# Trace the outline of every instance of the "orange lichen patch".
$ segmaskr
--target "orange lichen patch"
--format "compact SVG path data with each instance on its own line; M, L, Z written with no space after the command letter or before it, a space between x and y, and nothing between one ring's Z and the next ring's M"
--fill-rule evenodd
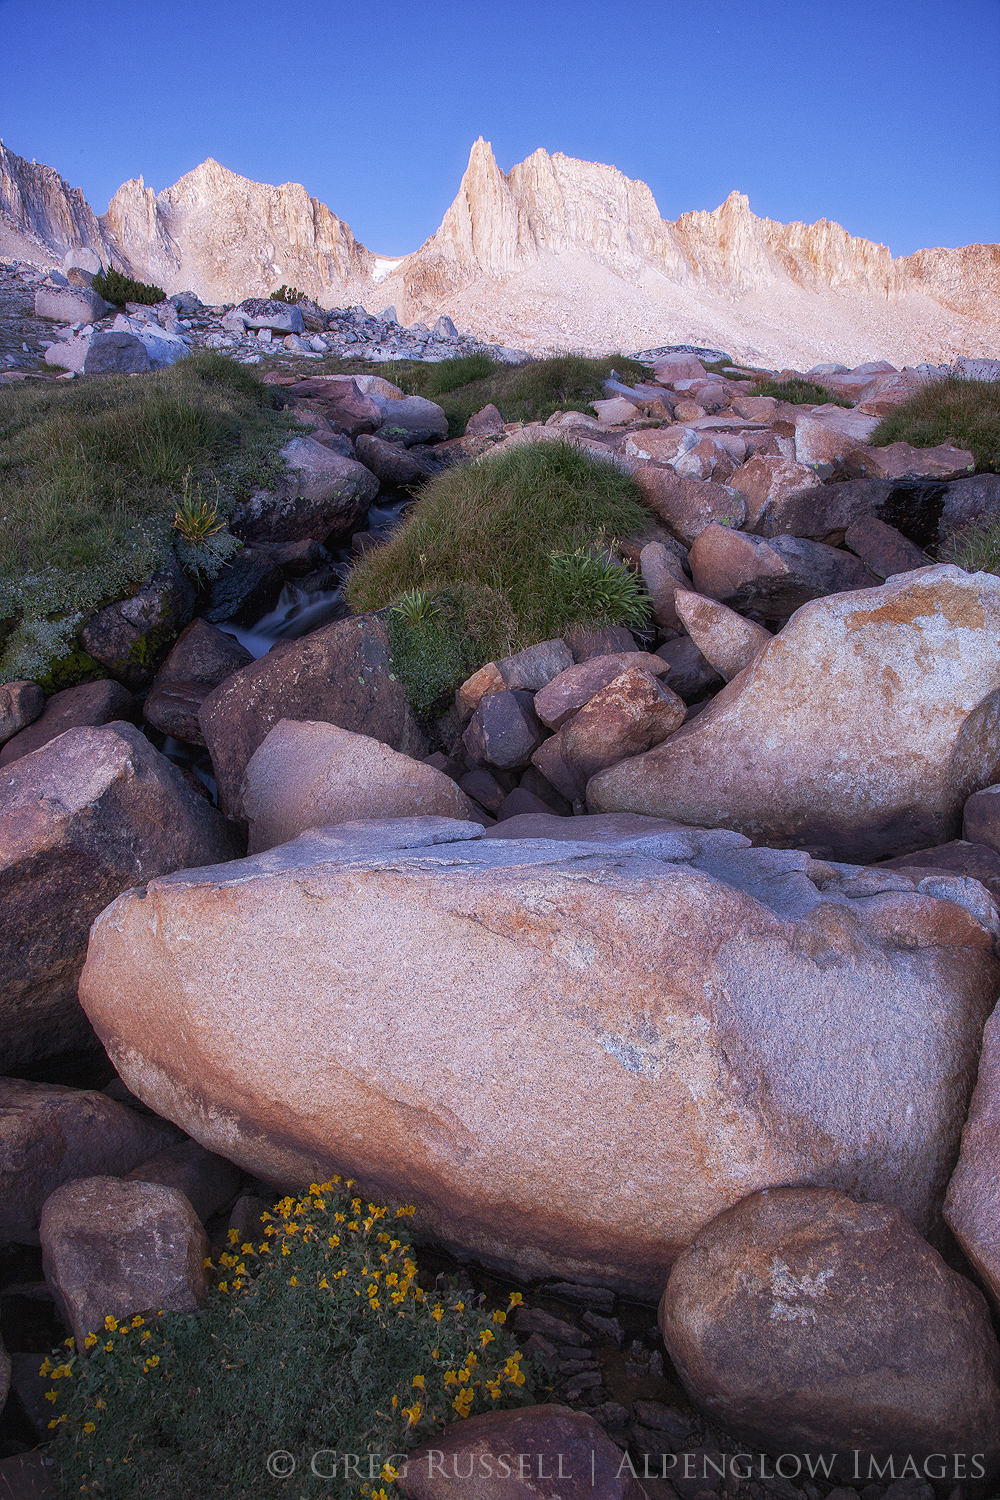
M969 629L984 629L986 622L984 605L966 589L945 581L939 581L927 588L911 586L904 597L891 600L873 610L855 610L844 617L845 629L856 630L870 624L896 624L913 625L920 619L940 614L953 626Z

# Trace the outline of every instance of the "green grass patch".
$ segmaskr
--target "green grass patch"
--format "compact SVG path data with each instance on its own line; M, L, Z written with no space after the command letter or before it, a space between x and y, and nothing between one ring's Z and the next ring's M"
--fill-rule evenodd
M187 474L196 489L203 481L223 514L255 489L272 487L282 466L277 452L299 426L274 406L274 394L247 368L222 355L204 351L161 372L84 381L18 385L0 389L0 638L10 632L0 664L0 681L44 670L44 663L67 650L79 616L128 593L164 561L176 535L170 529Z
M437 666L420 682L417 664L398 665L400 678L425 702L435 684L440 702L470 669L541 640L561 635L572 624L624 623L635 617L634 589L620 585L616 594L599 567L591 568L589 580L580 576L586 569L553 566L553 554L573 555L582 548L601 552L613 539L644 533L651 519L630 477L562 442L521 445L436 477L425 487L403 525L383 547L363 558L348 579L347 599L356 613L396 605L412 589L441 602L441 615L422 624L422 631L440 631L452 640L455 668L445 671L446 646L439 640L426 647ZM416 628L398 613L399 631Z
M927 383L909 400L883 419L869 440L874 447L903 441L917 448L933 447L947 443L972 452L978 473L1000 471L1000 382L968 380L952 376Z
M751 394L755 396L767 396L794 404L808 404L812 405L835 404L844 407L851 407L853 402L814 382L802 379L791 379L786 381L765 380L754 384Z
M978 520L965 525L945 539L938 548L937 554L940 561L955 564L970 573L985 572L1000 576L1000 516L986 514Z
M256 1500L290 1475L296 1500L355 1494L386 1500L397 1493L393 1473L408 1450L461 1416L525 1404L531 1398L532 1372L505 1325L520 1296L495 1309L451 1286L423 1285L404 1229L412 1209L387 1210L351 1195L354 1184L336 1180L278 1204L259 1244L232 1245L216 1267L218 1283L200 1313L110 1319L85 1351L61 1350L41 1367L53 1383L53 1489L55 1496L112 1495L118 1500L144 1500L145 1496L211 1495L217 1500Z

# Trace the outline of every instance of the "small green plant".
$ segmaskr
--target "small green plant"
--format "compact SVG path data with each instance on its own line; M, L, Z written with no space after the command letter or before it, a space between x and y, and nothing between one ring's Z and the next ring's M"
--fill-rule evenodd
M948 538L938 549L939 560L957 565L969 573L982 572L1000 575L1000 517L994 515L984 517L963 527Z
M409 626L416 627L425 625L440 616L442 606L424 589L413 589L404 593L393 607L393 611Z
M389 612L390 655L393 673L403 684L410 705L419 721L426 724L447 708L455 689L476 666L475 649L469 638L460 634L455 593L435 597L428 590L416 588L405 592Z
M902 441L918 448L950 444L972 452L978 473L1000 472L1000 383L948 377L926 383L913 397L882 420L869 440L874 447Z
M209 502L202 497L200 484L192 488L192 473L190 465L184 475L182 497L176 508L173 525L185 541L193 545L204 543L210 537L223 530L225 526L225 520L219 513L219 501Z
M765 380L754 383L750 394L754 396L767 396L793 404L808 404L812 405L835 404L844 407L851 407L854 403L819 384L806 380L793 378L786 381Z
M107 271L99 273L93 279L93 288L110 304L122 306L129 302L146 305L154 305L165 300L165 293L163 289L152 284L146 284L124 275L110 267Z
M610 555L582 546L571 553L557 552L550 554L550 568L553 590L558 600L558 608L566 617L596 624L618 624L640 628L647 623L652 611L652 601L636 575Z
M271 1483L267 1462L276 1452L295 1475L295 1500L354 1494L389 1500L405 1452L453 1421L476 1412L522 1405L530 1399L532 1371L505 1326L520 1294L498 1307L421 1277L403 1228L413 1208L386 1209L355 1196L355 1183L337 1178L277 1204L258 1243L232 1243L212 1269L218 1281L199 1314L147 1314L120 1321L112 1317L77 1350L72 1339L40 1368L51 1384L55 1494L68 1497L88 1494L135 1500L148 1495L211 1495L218 1500L256 1500Z
M270 300L275 301L283 302L294 306L304 295L299 289L282 284L277 290L271 293Z

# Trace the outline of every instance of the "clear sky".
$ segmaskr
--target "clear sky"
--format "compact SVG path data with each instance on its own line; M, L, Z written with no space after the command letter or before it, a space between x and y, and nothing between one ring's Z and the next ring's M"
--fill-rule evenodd
M748 193L753 212L783 221L828 218L903 255L924 246L1000 241L1000 0L473 0L245 0L239 5L218 0L0 0L0 135L11 150L55 167L100 213L122 181L141 174L159 192L210 155L240 174L265 182L298 181L348 223L366 246L387 256L411 251L435 230L455 193L475 137L490 139L504 171L539 147L610 164L650 185L664 217L717 205L734 189Z

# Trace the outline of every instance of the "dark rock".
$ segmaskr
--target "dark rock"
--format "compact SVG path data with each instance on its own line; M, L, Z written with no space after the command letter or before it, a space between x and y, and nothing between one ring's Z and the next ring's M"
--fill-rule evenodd
M484 808L491 812L498 812L509 790L501 786L491 772L484 767L477 766L471 771L458 777L459 788Z
M945 490L944 484L931 481L863 478L826 483L785 498L778 507L770 506L757 527L758 533L769 538L784 534L820 541L834 534L840 534L865 516L872 515L895 527L918 546L927 547L936 540ZM975 481L965 480L956 483L969 484Z
M944 540L973 521L996 519L1000 514L1000 474L981 474L951 482L945 487L939 525L939 539Z
M498 435L503 432L504 424L503 416L492 402L487 405L468 419L465 429L465 435Z
M624 1331L618 1319L602 1316L589 1308L583 1315L583 1322L600 1340L613 1342L621 1348L624 1338Z
M150 357L145 344L134 334L124 331L103 331L92 334L84 363L84 373L88 375L144 373L151 368Z
M676 1409L659 1402L650 1400L636 1400L634 1407L636 1420L647 1429L651 1429L658 1433L665 1433L670 1441L677 1444L686 1443L690 1440L692 1429L691 1420Z
M101 725L119 720L132 721L138 718L139 708L134 696L117 682L103 680L78 685L55 694L49 699L40 717L9 740L0 751L0 766L5 766L38 749L70 728Z
M846 546L861 559L876 577L884 579L894 575L932 565L932 561L923 551L894 528L872 516L865 516L847 528L844 540Z
M198 683L216 686L233 673L254 660L253 656L232 635L220 630L199 616L180 635L154 680L154 688L173 682Z
M1000 854L1000 783L987 787L969 797L964 806L962 838L974 844L985 845Z
M400 443L390 443L375 435L358 436L356 443L357 459L384 484L402 487L420 482L433 472L433 468L420 458L415 456Z
M224 565L210 586L209 601L203 617L208 622L232 621L249 626L275 605L284 585L283 571L266 552L247 547Z
M496 665L506 687L513 690L525 690L535 693L544 688L563 672L573 666L573 655L561 637L537 643L514 655L497 661Z
M624 652L633 652L637 649L634 635L623 626L612 625L603 627L572 627L565 632L563 639L570 650L576 663L586 662L595 657Z
M238 1198L231 1211L228 1227L230 1234L236 1233L235 1245L239 1247L248 1242L258 1248L264 1242L265 1224L261 1216L270 1210L272 1203L252 1194L246 1194Z
M151 688L143 703L143 715L145 720L163 733L188 743L204 747L205 743L198 721L198 714L205 699L212 690L212 686L206 683L171 681Z
M734 610L756 610L766 619L783 620L809 600L843 592L876 586L881 582L856 556L824 544L785 534L768 540L712 523L703 530L692 546L690 556L695 591L720 600Z
M899 868L918 881L941 871L980 881L1000 905L1000 853L986 844L957 840L949 843L915 851L899 857L880 862L879 868Z
M132 597L106 607L90 618L80 631L80 640L85 651L123 685L134 691L149 684L179 633L191 620L196 596L194 588L175 560L171 559L169 567L159 572Z
M540 1295L559 1297L588 1307L611 1311L615 1301L615 1293L608 1289L563 1282L559 1282L541 1287Z
M52 1476L51 1462L43 1450L17 1454L0 1460L0 1500L50 1500L52 1493Z
M38 684L23 679L0 685L0 746L37 720L43 711L45 702L43 690Z
M548 735L533 709L533 695L527 691L507 689L489 694L481 700L463 737L464 744L472 759L481 764L510 770L524 768L529 764L533 753Z
M548 814L552 812L551 805L523 787L518 787L506 795L497 813L498 822L515 816L535 814Z
M419 756L426 748L402 687L391 671L387 623L381 615L364 615L327 625L245 667L214 690L202 707L198 720L214 765L221 807L235 808L242 779L250 757L281 718L324 721L367 735L407 754Z
M180 1132L168 1122L138 1113L96 1091L4 1078L0 1080L0 1242L37 1245L39 1217L45 1201L62 1183L96 1175L121 1176L149 1156L177 1142Z
M592 1341L591 1336L574 1325L537 1308L519 1307L515 1313L514 1326L515 1332L519 1335L539 1334L557 1346L568 1345L588 1346Z
M550 783L545 775L535 766L531 765L522 773L519 783L519 788L529 793L545 805L541 808L535 810L547 814L554 813L560 816L569 816L572 812L572 804Z
M280 568L286 577L296 577L305 576L331 564L334 559L322 543L314 538L306 538L284 543L270 543L258 542L254 544L254 550L269 557Z
M125 1180L156 1183L184 1194L203 1224L213 1215L231 1203L239 1188L242 1177L241 1171L225 1158L208 1151L196 1141L188 1139L173 1144L123 1174Z
M5 769L2 780L4 797L0 820L0 895L5 917L0 932L0 1016L5 1042L5 1066L11 1070L77 1047L92 1048L97 1044L76 995L92 919L124 890L176 869L224 862L242 852L233 826L189 789L179 771L134 727L118 722L103 727L70 729L58 739Z
M657 650L655 654L669 663L669 670L662 680L667 686L688 704L714 684L722 685L723 679L702 654L694 640L689 636L682 636L671 640Z
M944 1207L944 1217L986 1290L996 1311L1000 1314L1000 1176L996 1167L1000 1159L1000 1010L999 1006L985 1023L978 1077L962 1135L960 1156L949 1185Z

